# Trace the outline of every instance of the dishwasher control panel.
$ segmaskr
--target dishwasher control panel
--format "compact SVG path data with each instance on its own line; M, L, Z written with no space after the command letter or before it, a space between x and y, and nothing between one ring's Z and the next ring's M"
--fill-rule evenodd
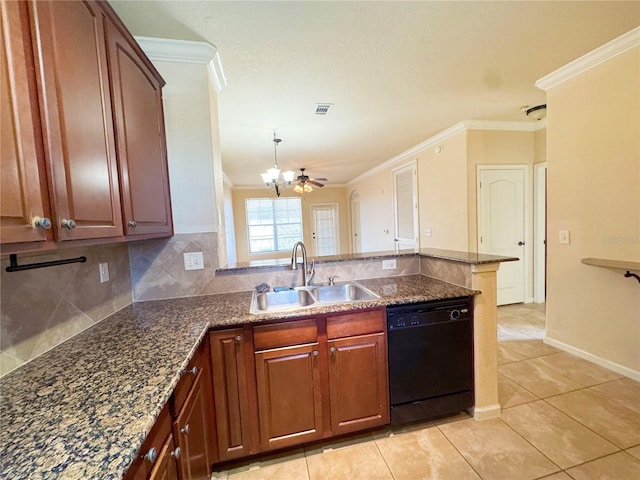
M469 299L465 298L463 299L447 300L405 305L387 308L387 327L389 331L407 328L413 328L425 325L452 321L465 320L471 318L471 311Z

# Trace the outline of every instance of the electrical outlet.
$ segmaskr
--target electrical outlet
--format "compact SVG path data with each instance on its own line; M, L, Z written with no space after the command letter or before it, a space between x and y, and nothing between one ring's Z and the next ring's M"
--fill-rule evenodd
M566 230L562 230L560 231L559 232L559 243L562 244L570 244L570 231Z
M104 262L106 263L101 263L99 264L99 268L100 282L103 283L109 281L109 272L108 263Z
M383 260L382 263L382 269L384 270L395 269L396 267L396 259L390 259L386 260Z
M183 254L184 258L184 266L185 270L199 270L204 269L203 255L202 252L192 252Z
M424 228L423 231L423 235L427 237L431 237L432 235L432 229L430 228Z

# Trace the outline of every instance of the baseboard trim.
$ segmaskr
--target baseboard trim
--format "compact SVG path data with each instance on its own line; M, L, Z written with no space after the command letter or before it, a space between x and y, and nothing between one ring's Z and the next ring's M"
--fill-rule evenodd
M501 414L501 405L498 403L483 407L473 407L469 409L469 413L477 420L482 420L499 417Z
M546 336L543 341L544 343L584 359L636 381L640 382L640 372L602 358L585 351L572 346L563 342L547 337Z

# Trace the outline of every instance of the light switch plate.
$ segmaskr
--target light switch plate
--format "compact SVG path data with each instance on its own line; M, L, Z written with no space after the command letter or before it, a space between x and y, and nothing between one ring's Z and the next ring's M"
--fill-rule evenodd
M560 231L559 232L559 243L562 244L570 244L570 231L566 230L562 230Z
M382 269L384 270L395 269L396 267L396 259L390 259L386 260L383 260L382 263Z
M109 272L108 263L104 262L106 263L100 263L99 266L100 283L104 283L108 281L109 281Z
M199 270L204 269L203 255L202 252L191 252L183 254L184 258L184 266L185 270Z

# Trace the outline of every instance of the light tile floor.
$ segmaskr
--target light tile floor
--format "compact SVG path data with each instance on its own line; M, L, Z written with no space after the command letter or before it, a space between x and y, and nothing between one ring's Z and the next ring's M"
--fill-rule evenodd
M429 479L448 480L482 479L529 480L543 478L547 480L623 480L640 479L640 383L544 344L545 304L517 304L498 308L499 362L499 397L504 410L499 418L477 421L463 412L455 416L400 428L390 427L374 432L312 446L235 465L229 470L216 472L212 479L255 480L384 479L407 480Z

